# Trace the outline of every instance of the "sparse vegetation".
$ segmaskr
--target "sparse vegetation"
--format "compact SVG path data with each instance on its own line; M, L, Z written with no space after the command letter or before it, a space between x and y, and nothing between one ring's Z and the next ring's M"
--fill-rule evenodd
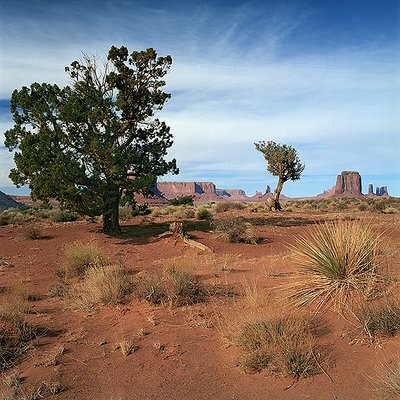
M45 238L45 236L41 227L37 225L29 225L22 234L22 238L26 240L40 240Z
M213 226L216 237L223 241L230 243L235 243L242 242L247 243L256 244L257 239L253 225L240 216L229 215L224 217L217 218L213 220Z
M94 266L98 267L106 265L107 261L105 257L101 251L94 242L85 243L77 241L72 244L66 247L65 251L66 261L62 269L66 276L83 276L85 272L89 267Z
M363 332L367 334L371 341L374 341L379 334L387 336L395 336L399 330L400 332L400 304L393 301L385 301L374 305L367 303L356 312L357 318L361 325Z
M380 400L395 400L400 398L400 358L397 354L397 357L389 358L383 362L379 363L376 368L376 377L373 381L375 395L374 395L373 399Z
M131 290L131 284L127 275L122 267L113 265L91 265L86 271L83 281L72 286L67 293L68 298L76 307L84 309L88 309L98 304L107 305L112 305L122 303Z
M314 303L319 306L333 304L341 306L345 304L354 290L365 295L371 292L378 277L378 258L380 250L380 238L371 227L356 221L338 221L315 226L308 237L298 237L294 249L298 274L289 287L289 296L296 305L302 306Z
M212 218L212 214L208 209L204 207L201 207L197 209L195 215L196 219L203 220L209 220Z
M234 303L232 309L224 311L224 315L221 324L221 331L223 336L229 344L234 344L239 352L238 365L246 371L257 372L266 369L272 373L299 378L310 376L321 372L321 364L323 360L323 355L317 341L317 332L316 325L313 320L299 314L295 315L282 311L282 305L278 307L280 311L276 311L276 307L271 306L270 299L254 287L247 287L243 298Z
M185 196L182 196L168 200L168 204L174 206L188 205L193 206L194 204L193 196L189 195Z
M180 269L175 266L169 266L160 275L139 274L136 278L133 291L134 295L139 298L147 301L153 304L164 304L168 303L177 306L196 303L202 301L205 295L205 291L198 276L186 271Z
M76 214L63 210L57 210L52 214L52 218L54 222L70 222L75 221L79 218L78 217Z

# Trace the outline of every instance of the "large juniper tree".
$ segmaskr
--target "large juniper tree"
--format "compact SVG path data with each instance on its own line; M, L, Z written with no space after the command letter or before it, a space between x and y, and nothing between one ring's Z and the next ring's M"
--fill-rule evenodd
M126 47L117 48L113 46L109 51L107 63L100 69L96 59L85 56L82 62L75 61L65 69L72 79L71 85L61 89L56 85L34 83L12 93L11 110L14 121L14 127L5 133L5 145L15 152L14 159L16 167L10 171L10 177L17 186L29 184L32 198L46 201L50 198L56 198L64 205L74 211L91 216L103 215L103 231L111 233L120 229L118 211L120 196L124 192L131 196L136 192L145 190L154 179L169 172L177 173L176 160L166 161L167 150L172 144L172 135L168 126L156 118L155 114L171 96L161 90L166 83L162 79L171 66L172 60L170 56L158 57L154 49L130 53Z
M273 175L278 177L278 183L276 188L274 191L274 208L277 210L281 210L279 199L284 183L289 180L298 180L305 167L301 162L297 154L297 150L288 145L282 145L269 140L266 144L265 140L255 144L256 149L262 153L267 163L267 170Z

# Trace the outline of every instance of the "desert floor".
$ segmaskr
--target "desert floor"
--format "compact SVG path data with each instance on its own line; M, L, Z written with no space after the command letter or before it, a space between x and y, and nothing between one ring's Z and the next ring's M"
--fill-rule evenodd
M58 382L66 389L57 395L44 394L44 398L74 399L139 399L143 400L158 399L241 399L287 399L344 400L373 398L378 365L400 352L400 337L380 338L371 344L358 327L331 310L319 312L327 328L322 340L329 349L329 361L323 371L314 376L297 380L263 371L258 373L245 373L236 365L237 349L226 344L221 333L221 318L239 296L215 295L204 302L188 306L172 307L167 304L154 306L130 296L125 303L117 306L97 307L87 311L77 310L66 301L50 295L49 288L60 280L55 273L65 261L65 246L76 241L95 242L112 261L124 265L132 279L140 271L159 272L170 262L187 263L210 285L225 287L232 283L240 292L243 287L254 285L262 292L272 293L287 282L294 272L291 245L297 235L307 235L313 224L327 219L340 218L341 214L288 212L276 213L261 212L245 214L256 227L257 236L261 239L258 244L231 244L218 241L203 221L189 220L186 225L189 236L212 249L212 254L192 248L178 238L159 235L168 230L168 218L139 217L122 223L122 236L111 237L101 233L99 224L82 221L63 223L39 222L46 238L39 240L23 239L23 234L28 228L26 224L0 227L0 289L18 286L35 295L30 304L32 311L26 317L33 324L41 327L43 334L38 337L14 367L5 371L2 375L18 372L22 380L18 398L27 398L43 382ZM383 235L385 244L383 270L395 277L400 278L400 214L360 213L351 218L362 218ZM115 347L123 341L133 342L138 349L126 357ZM3 384L0 388L6 397L13 390Z

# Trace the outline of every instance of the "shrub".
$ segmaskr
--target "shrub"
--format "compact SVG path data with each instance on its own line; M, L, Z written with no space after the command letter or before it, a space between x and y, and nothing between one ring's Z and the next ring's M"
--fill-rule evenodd
M63 267L63 272L68 276L83 276L85 272L89 267L94 266L103 266L107 264L107 260L106 259L100 250L95 244L91 242L87 243L77 241L72 244L66 248L65 253L66 258L66 262Z
M84 280L76 284L68 291L67 296L78 308L87 309L97 304L110 305L122 303L131 290L131 284L126 273L121 267L110 265L106 266L102 265L94 265L86 270Z
M13 366L15 362L26 350L29 343L35 336L35 331L32 325L26 322L24 314L30 310L28 303L27 295L25 291L18 288L14 288L6 291L0 298L0 372Z
M310 376L320 372L320 368L316 357L318 353L316 343L315 330L311 321L304 317L284 315L284 316L269 320L265 319L249 322L242 327L237 336L236 341L237 346L243 351L243 356L239 363L243 368L257 372L269 366L272 372L294 377L298 378Z
M230 210L242 210L246 207L245 206L243 203L237 202L220 202L216 204L214 208L216 213L223 212Z
M197 209L196 212L195 217L196 215L196 219L203 220L208 220L212 218L212 214L211 213L208 209L204 207L201 207Z
M173 216L177 218L182 219L194 218L195 214L193 207L187 206L179 206L181 207L177 207L176 211L173 214Z
M370 227L354 221L337 221L337 222L318 225L312 230L309 237L298 237L294 249L296 258L295 262L300 271L289 288L289 296L297 305L302 306L313 303L319 306L333 302L337 305L344 305L353 291L368 293L377 278L378 256L380 249L380 238Z
M14 224L21 224L24 222L32 220L34 218L31 216L22 214L21 212L13 210L5 210L7 211L0 212L0 226L2 226Z
M54 222L70 222L75 221L78 219L77 215L74 214L70 212L62 210L57 210L59 211L54 212L52 218Z
M22 234L22 238L28 240L28 239L33 240L38 240L43 239L46 237L45 236L42 229L37 225L30 225Z
M240 242L256 244L257 240L254 229L253 225L245 220L243 217L237 216L227 216L213 220L213 226L215 233L216 237L221 240L230 243L235 243Z
M204 288L200 281L199 277L189 272L181 270L173 266L169 266L161 275L154 275L140 274L136 279L133 291L135 296L140 299L146 300L153 304L162 304L169 303L176 306L191 304L199 302L203 300L205 293Z
M362 329L371 339L373 342L379 333L388 336L395 336L400 329L400 304L393 302L386 302L376 305L365 305L356 312L357 319L361 323Z
M134 208L132 209L131 214L134 217L139 216L143 216L147 215L151 213L151 210L149 209L147 204L136 204Z
M173 199L168 200L168 204L171 205L175 206L186 205L192 205L193 207L194 203L193 196L189 195L185 196L181 196Z

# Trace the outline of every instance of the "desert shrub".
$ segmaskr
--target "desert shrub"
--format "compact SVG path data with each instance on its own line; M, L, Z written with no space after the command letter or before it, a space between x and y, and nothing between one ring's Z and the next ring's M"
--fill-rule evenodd
M182 219L194 218L195 214L193 207L187 206L180 206L179 205L173 214L173 216L177 218Z
M66 294L68 299L72 301L75 306L82 309L88 309L97 304L110 305L122 303L130 292L131 288L131 284L127 275L123 268L119 266L109 265L105 266L100 264L90 266L86 271L83 281L76 284L71 287Z
M384 302L376 305L366 304L358 310L356 312L357 318L361 325L363 332L367 334L373 342L378 334L382 334L388 336L395 336L400 329L400 304L392 301L393 302Z
M7 211L0 212L0 226L10 225L15 224L21 224L27 221L31 221L33 218L32 216L26 215L18 211L12 210L5 210Z
M162 274L155 275L141 274L137 276L134 284L133 293L137 298L148 301L152 304L162 304L169 303L176 306L191 304L202 301L205 295L205 291L199 277L190 272L182 270L174 266L170 266L165 269Z
M185 205L189 205L193 206L194 204L193 196L189 195L185 196L182 196L168 200L168 204L170 205L177 206Z
M213 220L213 226L215 233L216 237L221 240L230 243L236 243L241 242L254 244L257 242L257 238L255 234L254 226L250 223L246 221L243 217L239 216L225 216Z
M212 218L212 214L208 209L204 207L201 207L197 209L195 215L196 219L203 220L208 220Z
M66 276L83 276L85 272L89 267L94 266L104 266L107 264L107 260L101 251L93 242L85 243L77 241L66 247L65 251L66 261L62 269Z
M124 205L119 207L119 219L123 221L130 219L132 216L133 207L129 204L124 204Z
M42 229L37 225L32 225L28 227L25 230L22 234L22 238L26 240L30 239L31 240L38 240L43 239L46 237L45 236Z
M52 218L54 222L69 222L76 221L78 218L78 216L70 212L63 210L58 210L53 213Z
M27 349L30 342L35 336L35 328L25 320L24 314L30 311L26 292L19 288L12 288L3 293L0 298L0 372L14 365L16 361Z
M243 351L243 358L238 362L243 368L258 372L265 368L270 367L271 371L296 378L311 376L320 372L320 368L315 355L318 354L314 327L310 320L304 317L296 317L288 315L269 320L264 319L262 320L249 322L242 327L238 334L236 341L237 346Z
M220 202L216 204L215 203L214 209L216 213L224 212L230 210L242 210L246 208L246 207L243 203L237 202Z
M143 216L147 215L151 213L151 209L149 208L147 204L135 204L131 212L131 215L134 217L139 216Z
M299 272L289 287L289 296L298 306L302 306L313 303L319 306L333 302L337 305L344 305L354 290L365 294L369 293L378 276L377 271L381 240L379 236L368 226L356 221L338 221L315 226L308 237L300 237L296 239L296 245L293 249L296 257L295 262Z
M255 284L251 286L246 284L243 296L233 303L231 308L223 310L220 325L220 330L227 343L236 347L239 355L238 365L246 371L257 372L266 369L273 373L299 378L316 374L321 371L320 365L324 364L325 351L317 343L317 337L321 330L317 326L317 321L298 313L294 314L284 311L284 303L278 302L264 291L261 291Z

